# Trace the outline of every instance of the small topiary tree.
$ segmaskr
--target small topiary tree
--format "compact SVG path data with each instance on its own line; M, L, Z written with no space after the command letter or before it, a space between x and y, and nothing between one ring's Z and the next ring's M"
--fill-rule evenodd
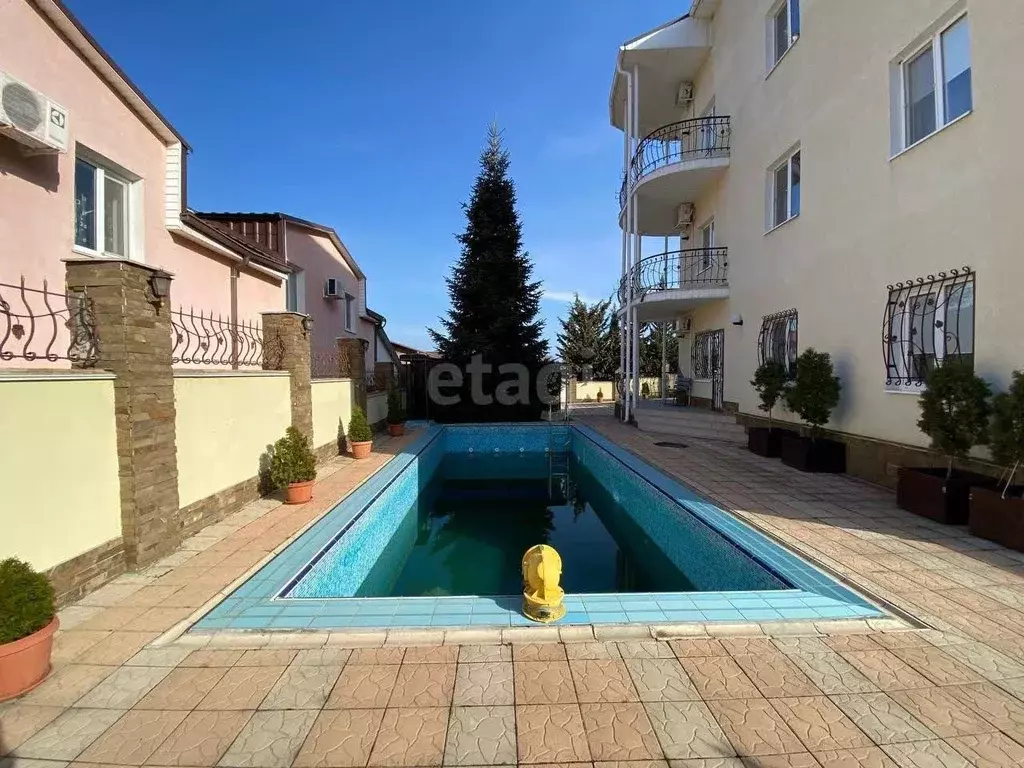
M773 410L780 398L784 397L789 382L786 368L780 361L764 361L756 370L754 377L750 383L758 394L760 401L758 408L768 414L769 429L773 428Z
M270 468L270 476L272 484L276 489L284 488L290 484L314 480L316 476L316 459L310 447L309 440L300 430L293 426L287 428L285 436L275 442Z
M407 418L405 409L403 405L401 392L395 385L389 390L388 397L388 411L386 419L388 424L393 425L403 424Z
M822 435L822 426L828 422L832 411L839 402L842 387L838 378L834 373L833 365L829 354L818 352L810 347L798 357L795 381L785 392L785 398L789 408L800 416L810 427L810 435L813 440Z
M1014 370L1009 391L996 395L992 404L992 418L989 435L991 452L994 460L1009 472L1001 497L1004 499L1024 458L1024 373Z
M46 576L33 570L28 563L14 558L0 560L0 645L20 640L47 626L53 619L55 612L53 587Z
M604 397L603 389L599 387L597 394L597 398L598 402L602 401Z
M359 405L353 405L348 432L348 438L350 442L364 442L371 441L373 437L372 431L368 423L364 412Z
M641 398L645 399L649 398L651 394L651 388L649 382L642 382L641 389Z
M951 478L955 460L966 456L974 446L986 444L988 438L987 429L991 407L989 402L990 388L986 382L974 374L972 367L958 359L951 359L933 368L927 376L925 390L920 397L919 406L921 415L917 423L920 430L930 438L932 449L947 457L946 481Z

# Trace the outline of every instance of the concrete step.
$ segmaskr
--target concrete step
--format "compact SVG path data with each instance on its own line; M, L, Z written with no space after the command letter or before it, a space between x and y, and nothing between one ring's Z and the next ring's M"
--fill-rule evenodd
M646 411L640 408L635 415L640 430L649 433L667 435L695 440L715 440L742 444L746 444L746 433L743 427L735 423L732 417L721 415L716 419L686 418L677 416L669 416L658 411Z
M683 421L702 424L735 424L735 418L730 414L699 408L691 408L671 406L642 406L636 410L638 417L648 416L666 420Z

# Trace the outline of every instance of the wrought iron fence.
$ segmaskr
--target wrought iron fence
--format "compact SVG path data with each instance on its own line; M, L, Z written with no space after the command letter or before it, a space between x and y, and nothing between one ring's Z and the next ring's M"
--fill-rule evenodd
M657 291L728 286L728 248L722 247L687 249L667 252L643 258L630 272L634 300L643 300L648 293ZM620 301L625 302L629 285L624 279L620 284Z
M367 370L364 379L364 383L367 393L377 393L387 391L393 378L386 375L380 374L372 370Z
M264 343L261 324L253 321L234 322L230 319L191 308L187 310L180 309L171 311L172 341L172 364L227 366L234 370L243 367L259 367L263 365Z
M652 132L640 142L629 166L629 172L620 189L620 208L625 205L627 191L646 175L660 168L676 163L685 161L728 156L731 148L731 122L729 116L707 116L680 121L663 126Z
M65 360L78 367L90 367L96 363L99 353L92 301L84 291L58 292L50 290L47 281L43 280L42 289L28 287L23 276L17 285L0 283L0 361L22 360L31 363L43 361L54 363Z
M340 351L336 347L325 349L315 349L311 351L310 359L311 375L311 379L336 379L341 377Z

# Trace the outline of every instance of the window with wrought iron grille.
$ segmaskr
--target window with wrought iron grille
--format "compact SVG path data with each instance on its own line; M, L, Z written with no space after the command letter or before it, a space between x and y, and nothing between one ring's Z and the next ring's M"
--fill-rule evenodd
M957 358L974 367L974 318L975 274L968 266L888 286L889 293L883 320L883 351L886 368L886 386L893 388L918 388L923 385L930 371L945 360Z
M759 364L770 361L782 363L790 377L795 377L798 352L798 314L796 308L763 316L758 341Z
M693 379L712 379L711 351L712 331L695 333L691 349L691 362Z

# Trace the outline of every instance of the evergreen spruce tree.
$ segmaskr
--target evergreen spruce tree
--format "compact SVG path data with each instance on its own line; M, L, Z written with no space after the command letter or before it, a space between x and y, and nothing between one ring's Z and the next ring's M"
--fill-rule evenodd
M542 290L540 281L532 281L533 267L529 255L522 250L521 225L516 207L515 185L508 175L509 157L496 124L491 123L487 144L480 157L480 170L473 186L469 203L463 205L467 220L466 229L457 238L462 247L459 259L446 279L451 305L447 318L440 318L442 330L428 329L440 353L448 361L464 366L476 354L482 355L485 362L496 366L508 362L522 363L532 369L540 367L547 359L548 345L542 334L544 322L537 317Z
M569 366L573 375L581 378L588 369L591 374L600 363L601 347L606 341L609 301L599 301L590 306L576 295L565 319L560 319L562 330L556 336L559 356L562 362Z
M665 361L669 366L670 371L677 369L678 359L678 340L668 323L652 323L645 328L641 326L640 351L640 372L643 377L660 377L662 369L662 337L665 333Z
M617 311L613 308L609 313L609 321L606 327L605 335L599 349L598 360L595 364L595 379L616 381L617 373L621 365L620 355L621 351L620 326Z

